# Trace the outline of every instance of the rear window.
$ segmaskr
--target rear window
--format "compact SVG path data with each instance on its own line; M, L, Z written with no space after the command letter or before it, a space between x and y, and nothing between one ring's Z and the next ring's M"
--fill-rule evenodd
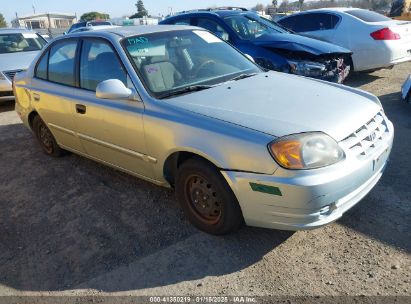
M345 11L349 14L362 20L366 22L374 22L391 21L392 19L372 11L359 9L357 10L351 10Z

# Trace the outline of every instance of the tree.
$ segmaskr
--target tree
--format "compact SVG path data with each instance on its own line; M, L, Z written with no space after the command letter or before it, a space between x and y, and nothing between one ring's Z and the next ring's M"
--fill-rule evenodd
M280 5L279 8L280 11L283 12L287 12L288 10L289 5L289 1L287 0L283 0Z
M110 19L110 18L109 14L102 13L96 12L87 12L89 13L84 13L80 18L80 20L85 21L101 20L105 20Z
M258 11L256 12L262 11L266 10L265 9L264 5L262 4L258 4L253 8L251 9L254 11Z
M304 0L299 0L300 8L300 12L302 10L304 2Z
M148 16L148 11L145 9L144 4L142 0L138 0L136 4L135 5L137 9L137 13L129 17L132 19L137 18L142 18L146 16Z
M4 28L7 27L7 23L3 15L0 13L0 28Z
M272 0L272 7L277 8L278 2L277 0Z

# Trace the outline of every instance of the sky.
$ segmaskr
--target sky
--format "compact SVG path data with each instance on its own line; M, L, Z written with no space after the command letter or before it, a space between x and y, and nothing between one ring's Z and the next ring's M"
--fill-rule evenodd
M16 13L20 16L33 14L33 4L37 13L55 12L64 13L76 13L79 18L83 13L91 11L98 11L103 13L107 13L112 17L121 17L125 15L130 15L136 12L135 4L138 0L46 0L0 0L0 11L4 16L9 25L11 20L15 18ZM185 10L199 8L205 8L211 6L238 6L250 8L254 6L258 3L269 4L271 0L143 0L145 7L149 12L149 14L156 16L161 15L167 15L171 9L175 12Z

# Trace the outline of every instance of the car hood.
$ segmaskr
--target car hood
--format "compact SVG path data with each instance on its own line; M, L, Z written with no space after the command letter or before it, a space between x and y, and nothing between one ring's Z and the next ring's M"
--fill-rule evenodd
M255 76L241 80L227 83L205 90L172 98L166 101L186 110L252 129L268 134L279 137L291 134L313 131L320 131L332 136L335 140L339 141L345 138L370 120L380 109L374 96L366 92L335 84L331 84L298 76L276 72L260 73Z
M14 53L0 54L0 71L17 70L24 70L28 68L36 56L38 55L39 51L32 51L30 52L18 52Z
M253 41L256 45L269 48L280 49L299 52L306 52L317 56L326 54L341 53L346 53L350 55L351 51L336 45L335 45L315 39L295 34L280 33L278 34L266 34L261 36L254 41Z

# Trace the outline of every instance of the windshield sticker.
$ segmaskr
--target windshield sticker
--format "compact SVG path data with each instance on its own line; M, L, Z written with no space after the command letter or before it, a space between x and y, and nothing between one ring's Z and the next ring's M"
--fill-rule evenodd
M32 38L38 38L37 34L33 33L22 33L23 37L27 39Z
M127 40L129 45L136 45L149 44L149 42L148 38L144 37L131 37L133 38L128 38Z
M210 33L206 31L192 31L208 43L222 43L222 40L221 40L217 37Z
M145 67L147 74L151 74L156 73L160 70L155 66L147 66Z

